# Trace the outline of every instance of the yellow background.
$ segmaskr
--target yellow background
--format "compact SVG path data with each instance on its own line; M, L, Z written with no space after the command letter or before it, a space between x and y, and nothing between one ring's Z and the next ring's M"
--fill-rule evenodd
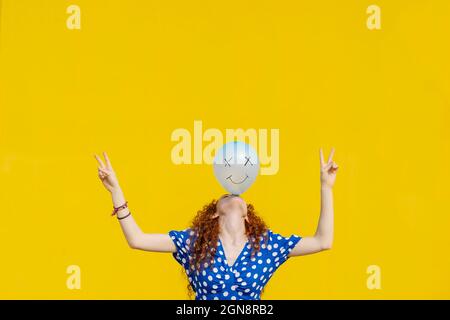
M273 230L281 233L306 235L314 233L320 206L318 147L323 146L327 155L331 146L336 146L335 161L341 166L334 191L336 224L334 248L329 252L291 259L271 278L262 299L343 298L450 298L449 212L450 98L449 1L111 1L46 1L1 0L0 172L0 248L0 298L187 298L186 283L181 268L171 255L129 250L116 220L110 217L111 199L99 181L94 153L108 152L135 217L145 232L163 232L186 227L197 210L206 202L224 193L214 178L211 165L173 165L170 158L172 130L179 128L193 129L193 120L202 120L204 128L280 128L280 169L277 175L261 177L243 197L254 205ZM373 3L381 7L382 30L369 31L366 26L366 8ZM382 290L366 289L366 267L377 264L381 269ZM66 289L66 267L73 264L81 266L81 290ZM81 7L81 30L68 30L66 8L72 3Z

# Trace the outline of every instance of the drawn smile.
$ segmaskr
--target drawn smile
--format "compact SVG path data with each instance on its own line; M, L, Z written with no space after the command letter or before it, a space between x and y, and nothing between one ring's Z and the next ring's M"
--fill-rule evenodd
M229 176L225 179L229 179L233 184L242 184L245 180L246 182L246 179L250 176L246 175L245 177L242 181L238 182L233 181L231 177L233 176L231 175Z

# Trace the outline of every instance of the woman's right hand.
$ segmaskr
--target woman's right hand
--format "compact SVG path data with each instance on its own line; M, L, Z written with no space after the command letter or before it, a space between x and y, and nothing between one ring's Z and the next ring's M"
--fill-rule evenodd
M105 163L104 164L102 160L98 155L94 154L99 166L98 169L98 175L103 184L108 191L112 193L121 189L116 175L114 170L113 169L110 161L106 153L107 152L103 152L103 155L105 159Z

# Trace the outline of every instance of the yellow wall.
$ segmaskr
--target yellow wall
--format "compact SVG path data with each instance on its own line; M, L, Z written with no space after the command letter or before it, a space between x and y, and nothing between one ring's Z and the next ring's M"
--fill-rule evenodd
M135 218L146 232L162 232L185 228L195 213L204 203L223 193L209 165L174 165L171 160L171 133L178 128L193 130L194 120L202 120L204 128L278 128L280 132L280 168L277 174L261 176L243 198L254 204L271 228L281 233L313 234L319 213L319 146L336 148L335 161L341 166L334 191L336 220L335 242L332 251L289 260L274 276L266 288L263 299L340 298L450 298L450 201L450 142L450 53L448 40L450 1L171 1L3 0L1 11L0 163L1 243L0 298L186 298L186 284L180 267L171 255L129 250L116 220L110 216L112 201L98 179L94 153L108 151ZM373 3L381 7L381 30L368 30L366 8ZM68 30L66 7L76 3L81 9L81 30ZM81 290L68 290L66 267L75 264L81 267ZM370 291L366 285L368 265L380 266L382 289Z

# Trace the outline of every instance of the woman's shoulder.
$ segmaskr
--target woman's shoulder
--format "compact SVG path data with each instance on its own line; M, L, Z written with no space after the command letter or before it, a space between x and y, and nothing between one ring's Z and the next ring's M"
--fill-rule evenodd
M282 237L283 238L289 238L291 236L296 236L296 234L290 234L287 237L288 233L284 232L279 232L274 230L270 228L269 227L266 231L268 235L279 239L280 241Z
M265 233L268 241L270 243L290 242L293 241L298 242L296 241L302 238L300 236L296 234L292 234L286 235L279 232L277 232L269 228Z
M284 236L280 235L282 234L270 228L268 228L263 235L269 239L271 241L275 239L283 238Z
M170 237L174 240L180 241L183 242L188 242L192 241L192 239L196 237L197 233L191 228L190 227L180 230L170 230L168 233Z
M266 252L270 257L268 260L274 263L276 267L277 267L287 260L288 255L298 242L300 241L301 237L295 234L290 234L289 236L285 236L281 233L273 231L272 229L268 229L266 233L266 242L261 246Z

